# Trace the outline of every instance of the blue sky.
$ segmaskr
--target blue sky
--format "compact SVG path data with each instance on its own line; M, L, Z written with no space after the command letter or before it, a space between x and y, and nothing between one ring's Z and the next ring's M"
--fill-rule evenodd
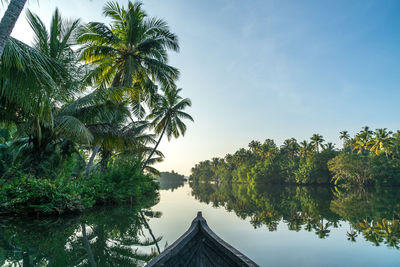
M400 21L398 16L400 9L400 1L318 1L255 1L205 0L201 1L173 0L144 0L144 9L152 16L164 18L179 37L181 48L180 54L171 54L170 63L180 69L182 74L178 84L183 89L183 96L193 99L193 107L187 111L193 115L195 123L188 122L188 131L185 137L169 142L165 138L160 147L166 157L165 161L157 166L161 170L173 170L188 174L195 163L216 156L223 156L247 145L252 139L262 141L267 138L274 138L279 145L287 138L294 137L300 141L308 138L314 133L322 134L326 140L342 145L337 136L339 131L348 130L353 134L366 124L373 128L387 127L392 130L400 129L398 125L400 110L400 93L398 89L400 82ZM55 7L59 6L64 17L80 18L85 22L94 21L105 21L101 14L104 1L74 0L40 0L38 4L32 0L29 4L29 8L40 15L43 20L48 22ZM23 15L12 35L30 44L32 34ZM117 1L124 4L128 1Z

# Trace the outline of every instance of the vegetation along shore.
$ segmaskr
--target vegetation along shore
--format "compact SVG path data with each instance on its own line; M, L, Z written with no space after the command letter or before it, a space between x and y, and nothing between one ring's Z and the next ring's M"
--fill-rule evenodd
M170 29L165 20L147 15L140 2L129 2L127 6L122 6L116 2L107 2L103 8L104 17L110 24L99 22L82 23L80 19L70 20L63 18L58 9L54 11L49 27L35 14L27 11L27 19L34 34L33 45L28 45L12 37L8 38L1 56L0 79L0 213L49 214L80 211L101 203L131 202L157 195L157 185L151 175L159 173L152 165L163 160L163 154L157 148L164 135L168 138L183 136L186 131L185 120L193 121L192 117L183 111L192 105L190 99L181 97L182 90L175 85L180 73L178 69L168 64L168 52L179 52L178 37Z
M293 138L285 140L279 148L272 139L267 139L262 143L255 141L249 142L248 149L242 148L232 154L228 154L223 158L215 158L198 163L191 171L191 179L195 182L214 181L229 182L311 185L324 184L345 187L386 186L400 186L400 131L393 133L385 128L374 131L366 126L352 138L347 131L340 132L340 138L343 142L343 148L336 149L333 143L326 143L322 135L314 134L309 141L305 140L299 143Z

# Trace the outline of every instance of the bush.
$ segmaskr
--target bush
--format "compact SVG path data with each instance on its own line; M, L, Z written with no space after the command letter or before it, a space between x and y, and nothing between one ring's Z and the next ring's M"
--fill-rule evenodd
M328 162L329 169L334 175L332 179L336 184L349 185L354 185L363 186L368 184L372 182L372 174L370 166L370 160L368 156L341 153L337 156Z
M76 211L80 211L86 208L94 206L94 190L84 186L79 179L71 179L68 177L60 176L53 180L45 178L38 178L28 174L22 174L5 183L1 188L1 192L2 198L1 202L4 209L9 212L20 213L60 213Z
M120 160L110 165L108 169L102 173L94 173L87 178L81 176L77 177L71 176L71 171L67 168L55 177L39 177L19 172L16 172L14 176L7 179L2 179L3 184L0 188L0 206L2 211L13 213L36 214L49 214L79 211L92 207L96 204L105 203L114 203L128 201L135 201L144 197L155 196L158 185L148 176L141 173L139 162L124 161Z
M148 175L144 175L141 170L139 161L117 160L108 166L108 168L103 172L95 172L90 175L88 181L88 185L96 189L96 201L104 203L107 202L122 202L140 198L143 196L147 196L154 193L158 188L158 184L151 179Z

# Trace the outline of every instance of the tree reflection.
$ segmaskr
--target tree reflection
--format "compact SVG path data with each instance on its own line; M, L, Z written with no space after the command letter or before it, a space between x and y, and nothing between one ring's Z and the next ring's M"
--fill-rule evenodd
M270 231L276 231L279 223L285 223L289 230L296 231L303 230L313 232L321 239L329 237L332 228L338 228L344 220L350 227L346 234L346 239L354 243L360 234L366 240L376 245L385 244L390 247L399 249L400 235L399 217L400 213L400 189L392 188L386 188L376 189L370 188L359 190L340 191L334 188L313 186L301 187L268 186L244 184L222 184L218 186L206 183L192 183L192 195L201 202L210 203L215 206L221 206L230 211L234 211L238 217L244 219L249 218L250 222L255 228L266 227Z
M0 265L11 266L132 266L142 266L156 256L159 250L157 244L162 238L154 236L147 221L149 216L161 216L161 213L142 212L143 205L135 206L107 207L78 216L74 216L41 220L10 220L0 222ZM146 204L146 208L153 206L154 202Z

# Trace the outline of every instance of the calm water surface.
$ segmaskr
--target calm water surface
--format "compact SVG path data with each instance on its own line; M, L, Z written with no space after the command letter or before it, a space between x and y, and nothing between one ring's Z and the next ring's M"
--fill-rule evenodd
M269 187L263 188L244 185L216 185L202 184L190 186L186 184L163 184L158 203L150 202L139 206L105 207L86 214L50 219L31 219L27 220L7 219L0 220L0 264L8 266L122 266L143 265L169 244L173 243L189 227L198 210L202 212L212 230L229 243L262 266L400 266L400 228L399 224L400 208L400 189L390 189L363 191L347 193L319 187Z

